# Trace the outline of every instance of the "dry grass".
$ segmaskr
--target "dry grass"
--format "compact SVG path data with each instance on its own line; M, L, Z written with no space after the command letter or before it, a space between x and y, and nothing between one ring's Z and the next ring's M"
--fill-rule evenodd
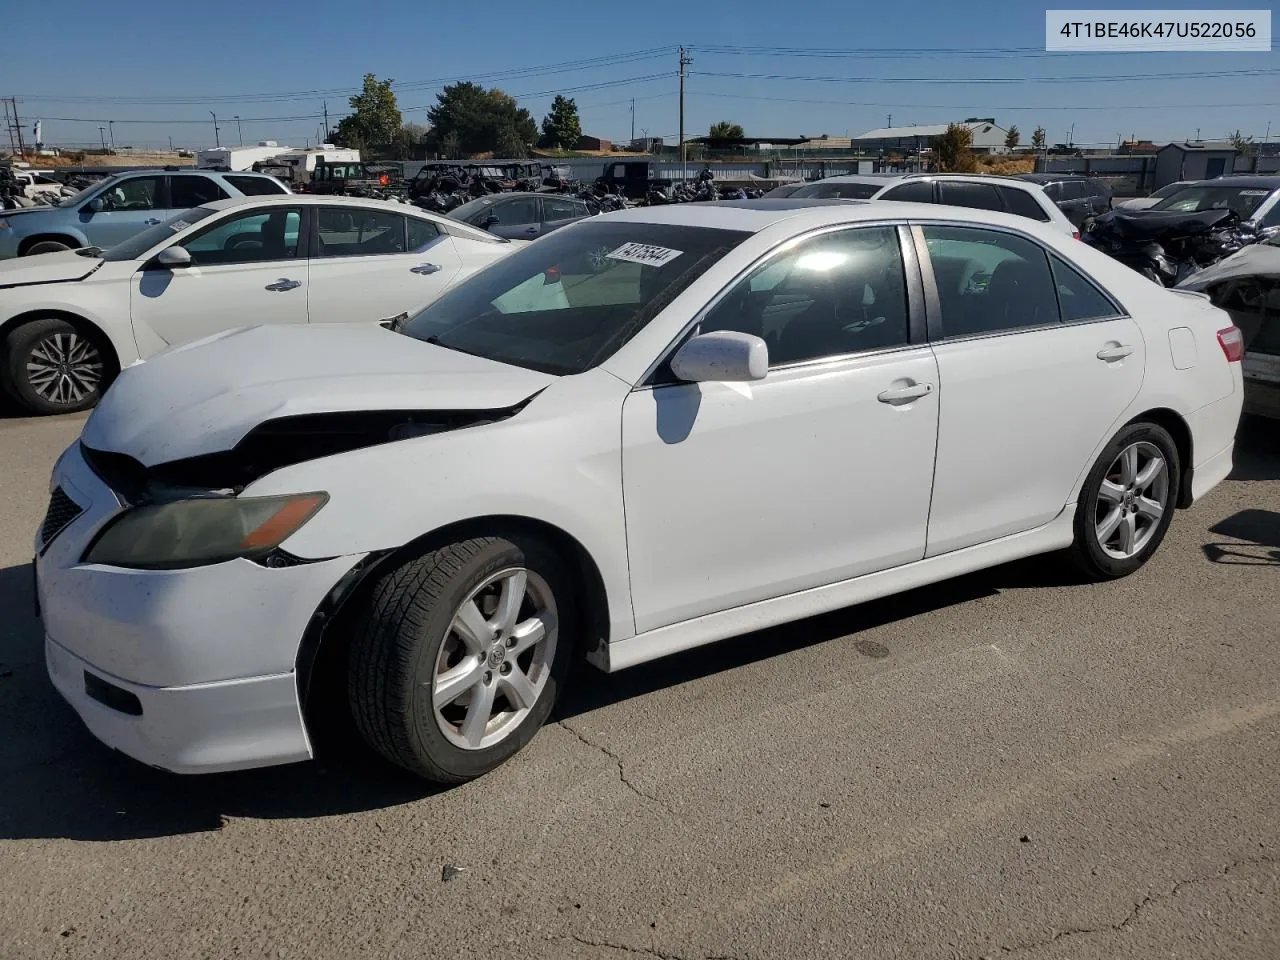
M979 172L1001 175L1009 175L1035 172L1035 158L1012 159L1001 156L985 156L979 159Z
M39 156L28 154L24 159L33 169L59 169L73 167L184 166L195 166L195 157L180 157L176 154L165 151L155 152L140 152L120 153L113 155L92 154L76 152L69 152L59 156Z

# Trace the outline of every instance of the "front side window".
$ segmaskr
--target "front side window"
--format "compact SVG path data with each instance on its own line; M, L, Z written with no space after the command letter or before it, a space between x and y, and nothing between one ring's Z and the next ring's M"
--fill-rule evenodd
M132 211L156 209L160 199L160 190L162 177L137 177L120 180L98 195L103 203L102 212Z
M825 234L803 242L762 265L727 294L704 318L700 332L728 330L760 336L768 347L771 367L900 346L909 343L906 285L900 241L895 227L866 227Z
M301 216L300 207L273 207L269 212L249 211L226 218L186 239L182 244L191 255L193 264L201 266L253 263L290 259L298 256Z
M575 218L585 214L585 206L576 201L547 197L542 200L544 213L543 218L547 221L558 221Z
M184 209L203 205L230 196L217 183L208 177L197 175L170 177L170 207L174 209Z
M319 209L317 226L318 246L317 257L375 256L401 253L405 252L405 219L401 214L351 207L324 207Z
M414 316L404 327L409 336L458 351L557 375L578 374L603 363L658 315L669 302L751 234L738 231L664 224L614 222L592 218L565 230L555 231L465 280Z
M942 326L946 338L976 336L1060 322L1054 281L1044 249L1031 241L1012 234L972 227L927 226L923 228L940 301Z
M103 259L109 262L114 262L138 259L154 247L169 240L177 233L215 214L214 210L204 207L182 212L163 223L151 226L121 243L107 249L102 255Z
M523 197L496 204L479 217L482 221L490 216L498 217L497 223L506 226L530 224L535 224L539 221L536 199L531 197Z

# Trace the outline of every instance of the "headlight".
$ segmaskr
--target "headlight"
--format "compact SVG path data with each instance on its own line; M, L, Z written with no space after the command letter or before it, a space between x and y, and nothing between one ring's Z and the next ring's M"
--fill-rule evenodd
M202 498L139 506L122 514L101 532L86 551L82 561L138 569L170 569L207 565L238 558L251 558L265 555L304 525L328 500L326 492L255 498Z

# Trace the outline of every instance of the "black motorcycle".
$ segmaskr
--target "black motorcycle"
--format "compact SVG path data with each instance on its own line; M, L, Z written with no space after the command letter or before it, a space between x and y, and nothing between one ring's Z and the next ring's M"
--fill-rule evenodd
M1257 239L1234 211L1225 208L1191 213L1175 211L1127 211L1120 209L1100 215L1081 239L1164 287L1172 287L1188 276L1233 253Z

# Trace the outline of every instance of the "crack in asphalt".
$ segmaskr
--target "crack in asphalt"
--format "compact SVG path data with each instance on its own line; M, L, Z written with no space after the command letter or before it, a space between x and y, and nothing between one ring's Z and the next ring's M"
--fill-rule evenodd
M615 762L620 781L638 796L655 804L673 815L676 813L669 806L656 796L641 789L636 783L629 779L626 773L623 758L606 747L587 738L583 733L571 726L565 720L560 720L558 724L579 739L583 744L599 751Z
M636 955L655 957L661 960L693 960L686 955L668 952L653 948L636 947L611 941L590 939L579 935L574 934L566 936L558 936L554 939L571 940L580 944L600 948L605 948ZM734 956L718 955L704 955L700 960L738 960Z
M1173 897L1187 887L1225 879L1234 869L1255 864L1280 862L1278 858L1266 855L1260 855L1255 857L1242 858L1232 861L1213 874L1177 881L1167 892L1148 895L1134 905L1130 913L1117 923L1082 927L1072 927L1055 932L1052 936L1011 946L999 946L998 953L1005 955L1018 953L1049 945L1066 938L1097 933L1125 931L1139 920L1142 913L1151 905ZM979 960L989 960L992 955L984 953Z

